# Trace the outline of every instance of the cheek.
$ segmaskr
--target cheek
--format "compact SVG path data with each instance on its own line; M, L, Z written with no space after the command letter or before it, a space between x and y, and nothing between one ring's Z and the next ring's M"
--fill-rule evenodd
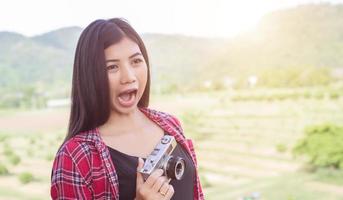
M138 71L138 75L140 83L141 85L142 83L145 87L145 85L147 81L147 77L148 73L147 66L140 68L139 73Z
M146 81L148 77L148 67L147 66L140 68L140 69L138 73L138 76L141 81Z
M113 76L109 76L108 78L109 82L109 90L110 90L109 92L111 97L113 97L113 96L115 92L118 87L118 80L114 77Z

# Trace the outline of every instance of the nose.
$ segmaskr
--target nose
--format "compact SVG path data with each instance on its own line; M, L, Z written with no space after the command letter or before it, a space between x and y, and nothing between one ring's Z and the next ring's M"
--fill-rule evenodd
M120 83L123 84L131 83L136 81L136 77L134 71L130 65L128 64L124 66L123 67L121 71L121 74Z

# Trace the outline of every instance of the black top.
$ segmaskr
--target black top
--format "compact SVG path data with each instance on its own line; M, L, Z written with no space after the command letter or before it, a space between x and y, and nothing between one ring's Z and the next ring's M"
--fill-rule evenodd
M107 146L110 152L111 158L115 166L119 181L119 196L120 200L132 200L135 198L136 190L136 177L138 162L138 157L129 155L119 151ZM172 200L193 200L193 190L195 174L195 169L190 156L185 149L182 148L178 143L171 155L175 156L179 156L185 160L186 166L182 180L171 180L170 183L174 189L174 194ZM144 162L147 158L143 158Z

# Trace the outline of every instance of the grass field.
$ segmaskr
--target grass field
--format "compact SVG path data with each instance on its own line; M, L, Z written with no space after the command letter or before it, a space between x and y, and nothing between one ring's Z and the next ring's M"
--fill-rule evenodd
M262 200L336 200L343 199L343 172L327 169L313 174L303 169L304 160L293 159L291 150L296 141L303 136L303 129L306 125L330 122L343 124L343 98L329 99L302 98L279 100L239 101L231 101L228 92L210 92L212 93L151 96L151 108L168 112L177 116L181 121L186 135L194 140L201 172L201 177L206 199L221 200L237 200L252 193L259 193ZM49 109L33 111L0 111L0 162L7 167L9 174L0 176L0 199L49 199L50 173L53 157L65 134L69 111L66 107L61 109ZM19 177L22 172L30 172L33 176L33 180L25 185L20 181ZM12 160L13 154L20 158L19 163Z

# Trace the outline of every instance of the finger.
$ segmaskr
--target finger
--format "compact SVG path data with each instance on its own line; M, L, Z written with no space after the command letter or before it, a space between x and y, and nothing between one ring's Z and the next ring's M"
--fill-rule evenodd
M160 193L163 194L167 194L167 192L169 188L169 186L168 182L164 182L159 190Z
M162 176L162 175L164 171L162 169L158 169L156 170L150 174L150 175L147 179L145 184L146 184L150 187L152 187L157 179L158 179L158 177Z
M169 185L169 186L168 190L166 194L163 198L163 200L170 200L172 197L174 193L174 189L172 185Z
M159 177L158 177L153 186L152 189L157 192L158 191L160 190L163 184L167 182L167 180L165 176L161 176Z
M141 173L140 172L140 171L143 167L144 166L144 162L142 158L138 158L137 174L136 182L137 184L136 188L137 187L143 184L144 184L144 179Z

